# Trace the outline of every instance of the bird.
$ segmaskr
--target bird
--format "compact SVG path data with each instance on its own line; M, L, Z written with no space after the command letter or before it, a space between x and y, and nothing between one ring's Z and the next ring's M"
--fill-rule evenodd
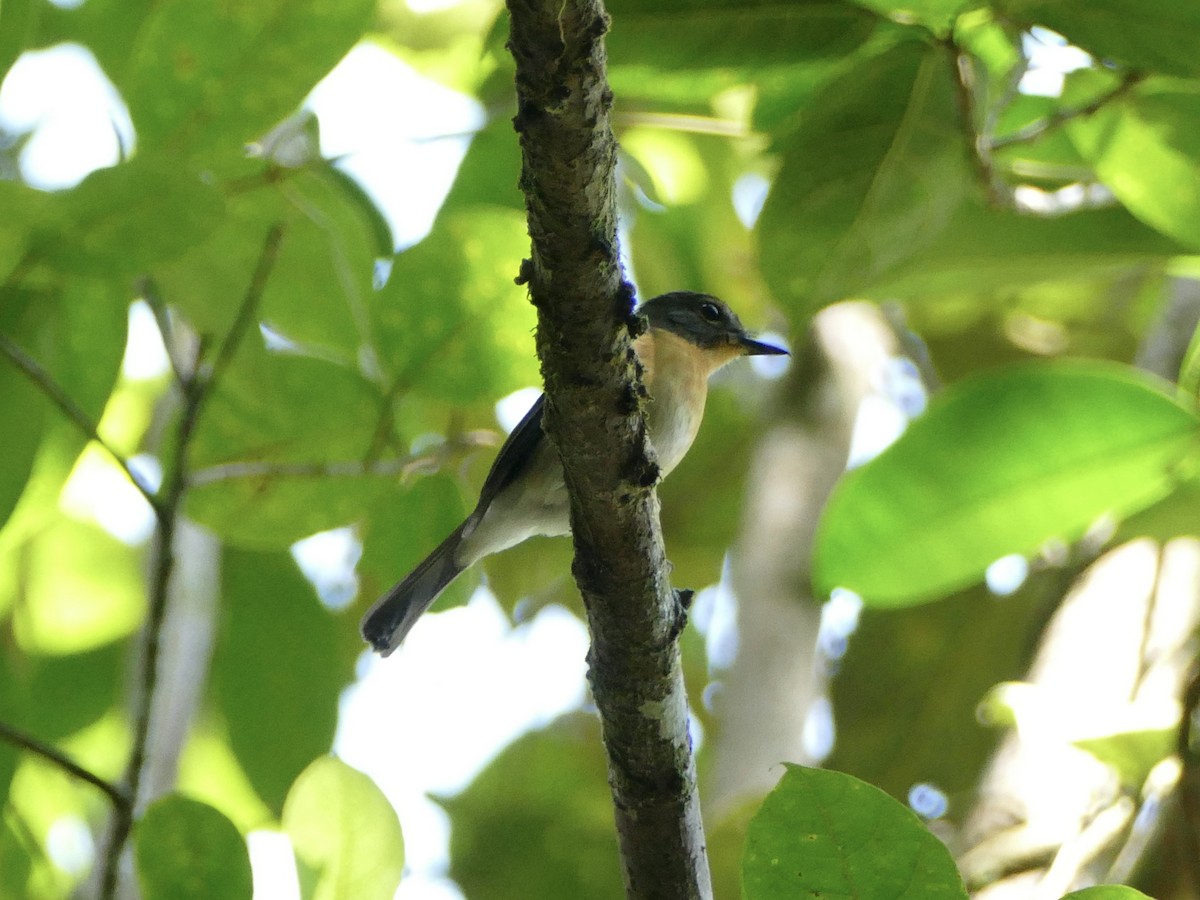
M545 397L541 394L502 446L484 482L478 502L466 519L430 554L368 610L361 622L362 637L386 658L399 646L421 615L459 574L483 558L514 546L535 535L555 536L569 534L569 500L559 456L542 431ZM786 349L751 338L732 309L714 295L689 291L677 291L654 297L640 305L637 310L648 326L632 343L643 369L643 382L649 395L645 413L649 437L662 478L677 466L692 444L703 418L709 375L739 356L788 354Z

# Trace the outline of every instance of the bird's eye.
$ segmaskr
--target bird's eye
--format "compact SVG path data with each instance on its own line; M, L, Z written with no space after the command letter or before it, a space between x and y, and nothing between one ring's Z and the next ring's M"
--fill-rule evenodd
M708 301L704 301L699 306L699 310L702 317L708 322L713 323L720 321L721 317L721 312L717 305Z

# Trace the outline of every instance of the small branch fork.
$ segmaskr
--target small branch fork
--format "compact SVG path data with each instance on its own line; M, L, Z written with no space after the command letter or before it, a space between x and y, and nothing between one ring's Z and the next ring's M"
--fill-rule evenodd
M133 471L127 460L100 436L97 422L76 404L51 374L10 338L0 335L0 353L22 372L82 434L105 450L117 463L153 510L157 522L156 551L149 582L149 603L135 677L131 749L121 784L113 784L83 767L58 750L9 725L0 722L0 738L49 761L67 773L101 790L112 802L113 820L100 860L99 898L109 900L117 894L121 857L133 826L147 754L154 697L159 675L162 631L168 605L169 585L174 568L173 547L184 498L190 484L187 461L190 444L208 398L233 359L246 333L251 329L282 241L283 229L278 224L267 232L255 269L235 317L211 364L205 362L206 343L201 339L190 363L179 359L166 309L151 283L143 289L165 342L182 405L164 484L158 492L152 492Z

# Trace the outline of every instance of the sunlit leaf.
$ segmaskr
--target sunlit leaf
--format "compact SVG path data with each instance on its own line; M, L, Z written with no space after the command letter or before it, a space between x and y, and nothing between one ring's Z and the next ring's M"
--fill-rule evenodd
M371 307L382 358L392 383L440 400L462 403L483 399L493 401L517 389L539 383L532 333L536 317L525 290L513 283L518 263L529 254L525 218L514 210L480 207L468 214L458 213L440 218L434 230L424 241L398 255L387 287L377 295Z
M909 809L875 787L843 773L788 765L782 778L749 825L743 865L743 894L746 900L782 900L786 898L855 897L887 897L896 900L931 900L968 897L949 851Z
M399 882L404 863L404 844L398 820L389 802L370 778L332 757L323 757L312 763L297 779L288 795L283 814L284 827L292 841L298 861L315 880L303 896L317 900L390 900Z
M1041 25L1061 34L1070 42L1104 60L1124 64L1135 69L1157 70L1176 75L1193 76L1200 74L1200 58L1180 35L1195 34L1200 28L1200 7L1188 0L1159 0L1150 4L1137 0L1003 0L997 5L1018 23Z
M248 547L284 547L312 533L345 524L357 518L378 488L361 463L371 445L380 414L380 402L376 389L351 368L318 359L265 350L252 334L216 388L195 433L191 461L196 480L188 499L188 513L226 538ZM332 472L323 468L325 464L338 464Z
M97 527L62 518L34 538L26 552L24 599L14 619L19 644L30 653L67 654L93 649L133 633L141 623L146 603L142 552L124 544Z
M882 15L893 17L901 21L916 21L927 25L940 35L947 32L956 15L966 7L975 5L973 0L853 0L860 6L873 10Z
M1166 496L1197 437L1198 423L1194 414L1160 391L1158 385L1133 370L1089 361L1017 366L973 378L947 389L898 441L876 459L845 476L830 499L817 534L813 579L822 592L839 585L858 592L869 605L896 606L931 599L981 578L988 564L1011 553L1032 553L1050 539L1074 540L1103 515L1123 516Z
M163 301L181 310L193 328L221 337L228 331L249 287L269 230L277 225L283 228L283 239L258 306L259 318L277 334L290 341L336 354L342 361L357 361L360 346L370 337L362 331L367 308L372 301L374 260L391 254L391 240L373 208L353 183L331 167L315 167L264 182L255 189L241 192L229 200L227 217L208 237L155 275Z
M1123 885L1099 885L1072 892L1064 896L1061 900L1154 900L1147 895L1133 888Z
M189 156L198 153L236 153L294 110L313 85L332 68L361 35L375 9L373 0L283 0L222 6L173 0L156 5L137 35L124 76L117 79L131 110L140 145L150 151Z
M227 549L222 560L223 623L213 658L213 684L217 703L225 718L231 747L259 796L277 814L281 809L291 783L312 759L328 751L334 735L338 696L353 676L349 666L339 659L333 617L319 602L314 591L286 552L266 554Z
M147 900L208 900L217 896L231 900L250 899L252 892L250 862L245 842L233 823L212 806L173 793L159 799L150 805L137 823L134 835L135 855L142 896Z
M782 145L783 162L759 221L764 272L777 295L806 310L843 298L876 281L940 236L967 191L970 177L957 111L952 60L941 48L905 42L864 64L828 86L805 112L796 133Z
M1169 84L1147 84L1120 101L1107 104L1093 115L1071 121L1068 131L1073 141L1103 181L1131 212L1153 227L1194 248L1200 247L1200 138L1192 124L1200 117L1200 92L1188 87L1177 88Z
M224 203L218 191L195 174L173 163L158 162L140 157L134 161L94 172L76 187L56 197L57 230L44 232L40 237L39 255L53 266L69 273L126 276L143 274L147 266L171 260L205 238L223 216Z

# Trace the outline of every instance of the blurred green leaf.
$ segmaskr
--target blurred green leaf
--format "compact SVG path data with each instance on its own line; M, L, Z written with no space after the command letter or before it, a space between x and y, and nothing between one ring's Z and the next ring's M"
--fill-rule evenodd
M623 893L605 757L596 717L578 712L560 718L545 729L527 734L508 746L459 796L441 801L452 817L450 874L468 896L482 900L524 900L535 897L570 897L576 900L609 900Z
M224 203L218 191L173 160L166 162L140 157L134 161L95 171L74 188L54 197L58 228L42 233L36 248L41 258L64 273L93 274L126 278L143 273L147 267L177 257L205 237L222 219Z
M749 825L743 868L743 896L748 900L780 900L784 898L859 897L886 897L890 900L930 900L968 897L949 851L911 811L875 787L843 773L787 764L783 777Z
M1154 899L1133 888L1123 885L1099 885L1072 892L1064 896L1061 900L1152 900Z
M1146 223L1168 235L1195 248L1200 247L1200 137L1193 125L1200 116L1200 91L1193 85L1177 87L1169 83L1147 83L1118 102L1108 103L1091 116L1077 118L1068 124L1068 133L1082 155L1093 165L1098 175L1128 209Z
M26 257L33 239L45 220L49 218L55 202L53 195L35 190L15 181L0 180L0 204L7 212L0 220L0 276L7 277ZM9 11L7 6L0 10L0 17Z
M976 0L855 0L856 4L885 16L893 17L900 21L910 21L922 23L930 28L938 35L944 35L948 32L955 17L965 8L975 5Z
M9 359L0 357L0 421L11 424L5 428L5 439L0 442L0 526L8 520L23 492L33 468L35 455L41 442L48 412L47 399L35 384ZM12 337L6 332L5 339Z
M393 482L380 482L369 514L360 529L363 551L357 569L360 581L360 596L370 603L410 571L460 523L467 513L458 487L450 477L439 475L417 477L409 487ZM439 598L434 608L440 610L466 603L478 580L478 570L467 570Z
M1144 785L1151 770L1175 751L1179 728L1177 723L1169 727L1140 731L1124 731L1101 737L1082 739L1072 742L1077 746L1116 770L1122 784L1135 792Z
M373 0L265 0L257 3L216 6L176 0L156 4L144 22L129 53L129 63L118 84L129 105L141 148L168 158L239 154L243 145L259 137L296 108L305 95L358 40L369 23L375 7Z
M1198 422L1194 414L1163 393L1156 383L1132 369L1092 362L1062 362L1012 367L974 377L945 391L899 440L871 462L847 474L834 491L819 526L814 557L814 581L821 593L841 585L858 593L870 605L899 606L931 599L981 578L986 567L1004 555L1033 552L1050 539L1074 540L1103 515L1124 516L1165 496L1177 479L1176 472L1196 442Z
M466 404L480 399L495 400L519 388L540 383L533 340L536 316L524 289L513 283L518 264L530 251L524 216L512 209L481 207L440 217L434 231L420 243L398 255L387 287L377 295L372 311L381 357L392 385L402 391L418 391L429 398Z
M769 0L614 0L606 5L615 23L606 43L612 68L637 65L676 74L682 70L739 68L750 71L776 64L792 64L799 60L848 54L861 45L872 32L877 19L856 5L835 0L815 0L801 4L782 4Z
M372 301L375 258L391 255L391 241L359 189L333 167L315 166L271 180L264 172L262 185L238 193L228 201L228 215L206 240L196 242L189 252L155 274L164 302L182 310L193 327L205 333L225 335L248 289L268 231L275 225L283 226L284 236L260 302L260 318L275 332L291 341L332 354L347 364L357 362L360 346L369 337L362 331L367 307Z
M1041 25L1062 35L1071 43L1106 61L1120 63L1135 69L1144 69L1185 76L1200 75L1200 59L1181 35L1195 34L1200 28L1200 7L1189 0L1158 0L1150 4L1137 0L999 0L997 5L1014 20L1024 25Z
M134 633L142 621L146 602L142 550L129 547L97 527L62 517L38 534L24 552L23 602L14 612L14 626L19 644L26 652L50 655L72 654L96 648Z
M284 828L292 841L299 863L317 878L314 885L302 893L306 900L390 900L399 882L404 864L404 844L399 822L388 800L370 778L331 756L316 760L302 772L289 792L283 813Z
M187 502L188 513L232 542L255 548L285 547L302 537L356 520L377 490L377 478L354 474L370 447L380 413L380 400L374 387L352 369L316 358L266 350L256 335L249 336L216 387L196 430L190 461L195 480ZM323 465L333 463L349 469L327 475Z
M1049 281L1117 275L1149 262L1162 262L1186 252L1186 248L1140 223L1122 208L1084 210L1050 218L1006 210L992 210L972 200L959 209L939 237L898 264L873 283L862 287L860 294L877 299L917 299L934 297L938 294L1006 288Z
M808 312L871 285L940 236L968 190L970 181L963 134L959 126L952 60L942 48L907 41L864 63L827 87L804 113L797 131L781 145L783 161L758 223L764 274L777 296Z
M0 655L0 718L46 740L60 740L100 720L118 700L124 669L126 648L119 642L113 642L94 650L60 656L31 655L19 656L15 653Z
M965 812L960 805L974 796L975 782L998 740L997 731L982 727L975 716L981 697L999 681L1021 678L1027 669L1029 653L1062 580L1060 572L1035 572L1016 594L998 599L981 584L929 606L864 610L829 687L836 718L836 742L826 766L866 780L902 801L915 784L932 783L950 798L949 817Z
M222 569L222 623L213 658L212 681L216 702L226 721L230 745L257 794L277 814L293 781L314 758L328 752L335 730L338 696L354 676L351 668L338 655L334 616L324 608L290 556L284 552L255 553L229 548L224 552Z
M0 892L5 896L18 897L29 896L29 884L32 865L31 850L25 834L21 833L15 817L6 815L0 822ZM8 750L0 750L1 754Z
M218 897L227 900L250 899L252 892L250 860L245 842L233 823L216 809L199 801L171 793L153 802L136 824L134 836L135 854L142 897L148 900L208 900Z

